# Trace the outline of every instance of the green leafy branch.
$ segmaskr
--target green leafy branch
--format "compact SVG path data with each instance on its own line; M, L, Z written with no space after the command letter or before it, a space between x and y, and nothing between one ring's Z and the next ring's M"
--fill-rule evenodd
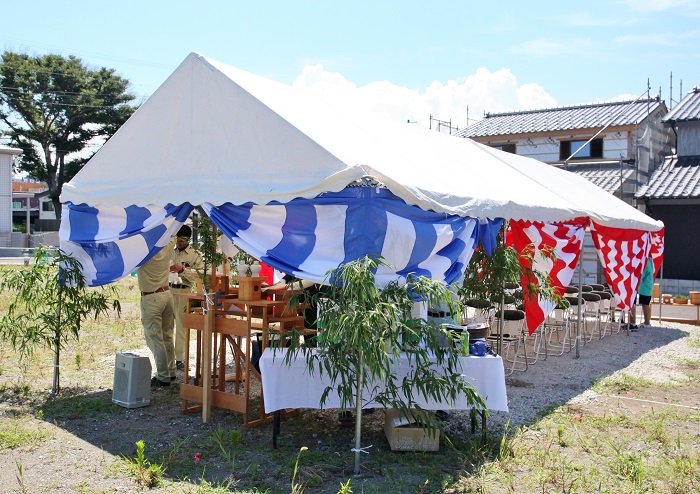
M33 261L28 268L16 269L5 267L0 270L0 291L11 293L12 299L6 312L0 319L0 339L10 342L22 359L33 356L36 346L53 347L55 360L53 394L59 391L58 361L61 350L70 339L78 339L82 321L90 317L96 319L112 310L121 313L116 286L93 288L88 287L79 261L60 250L49 251L39 247L33 257Z

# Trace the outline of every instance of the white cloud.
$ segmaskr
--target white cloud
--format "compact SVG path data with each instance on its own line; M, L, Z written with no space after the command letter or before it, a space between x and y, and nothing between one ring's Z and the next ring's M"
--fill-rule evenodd
M484 112L499 112L556 106L556 101L539 84L533 83L518 85L515 75L507 68L492 72L485 68L481 68L461 81L451 80L446 82L434 81L423 91L396 85L387 81L377 81L359 87L338 73L325 71L322 65L306 66L292 85L309 89L334 105L349 105L383 115L398 121L410 121L428 127L430 123L430 116L443 121L451 121L453 127L461 128L483 117Z

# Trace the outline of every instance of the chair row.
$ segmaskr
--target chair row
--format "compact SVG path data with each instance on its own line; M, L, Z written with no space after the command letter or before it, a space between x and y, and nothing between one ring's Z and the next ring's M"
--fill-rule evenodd
M540 360L546 360L549 355L560 355L571 351L575 346L579 332L579 313L581 321L581 341L584 345L596 338L601 339L615 331L620 333L622 316L616 317L613 294L603 285L583 285L580 304L578 290L569 289L561 303L548 316L545 321L531 334L527 331L525 313L522 309L506 308L503 312L503 335L500 334L500 313L489 305L488 301L467 301L463 319L470 322L484 321L491 325L490 343L503 358L507 376L516 371L524 371Z

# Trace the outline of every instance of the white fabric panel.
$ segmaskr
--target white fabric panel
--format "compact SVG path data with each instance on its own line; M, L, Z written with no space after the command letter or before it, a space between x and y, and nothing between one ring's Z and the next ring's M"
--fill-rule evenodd
M341 191L350 181L366 176L375 177L406 202L426 210L471 217L560 221L588 215L602 225L657 231L662 225L579 176L530 159L416 126L359 113L338 101L332 106L302 90L286 86L192 53L69 183L64 185L61 201L94 205L203 204L287 202L297 197L311 198L328 191Z
M343 231L345 222L345 215L346 207L342 205L335 205L325 206L315 205L318 222L315 232L317 241L312 255L300 265L300 273L307 273L316 272L324 274L340 265L345 257L344 237L338 233ZM312 280L321 283L324 280Z
M386 259L392 259L395 269L380 266L376 273L379 279L384 275L401 270L406 267L408 263L415 244L415 235L412 239L407 238L407 232L416 231L411 221L393 214L387 212L387 227L385 239L381 255Z
M322 375L317 371L311 376L308 371L306 359L302 356L295 356L288 367L285 362L286 349L272 349L268 348L263 353L259 362L261 371L266 413L287 408L321 408L320 401L323 392L330 383L327 374ZM459 358L464 379L471 384L484 399L489 410L508 411L508 404L503 362L500 356L492 356L476 357L468 356ZM470 408L464 395L459 395L453 403L438 402L430 398L426 399L415 390L413 400L423 408L429 410L447 409L465 410ZM399 383L411 370L408 359L402 355L391 369ZM339 408L341 404L337 393L332 391L328 395L323 408L329 409ZM375 385L381 389L384 383L367 383L367 387L371 389ZM378 405L370 401L362 404L365 408Z

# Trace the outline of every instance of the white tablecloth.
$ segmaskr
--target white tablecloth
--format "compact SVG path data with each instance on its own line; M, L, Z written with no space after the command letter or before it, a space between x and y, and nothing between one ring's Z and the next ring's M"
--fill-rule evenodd
M288 367L285 362L285 353L287 349L276 349L266 348L259 362L261 372L266 414L280 409L321 408L320 401L323 392L329 383L328 375L321 377L318 372L308 375L306 359L299 353ZM460 358L464 377L479 393L484 399L489 410L508 411L507 397L503 364L500 356L468 356ZM460 396L450 405L433 401L427 401L415 394L414 399L423 409L438 410L465 410L470 408L467 402L466 396ZM395 370L398 382L408 373L409 368L408 359L403 355ZM341 407L337 392L330 392L323 407L329 409ZM365 405L371 407L373 403Z

